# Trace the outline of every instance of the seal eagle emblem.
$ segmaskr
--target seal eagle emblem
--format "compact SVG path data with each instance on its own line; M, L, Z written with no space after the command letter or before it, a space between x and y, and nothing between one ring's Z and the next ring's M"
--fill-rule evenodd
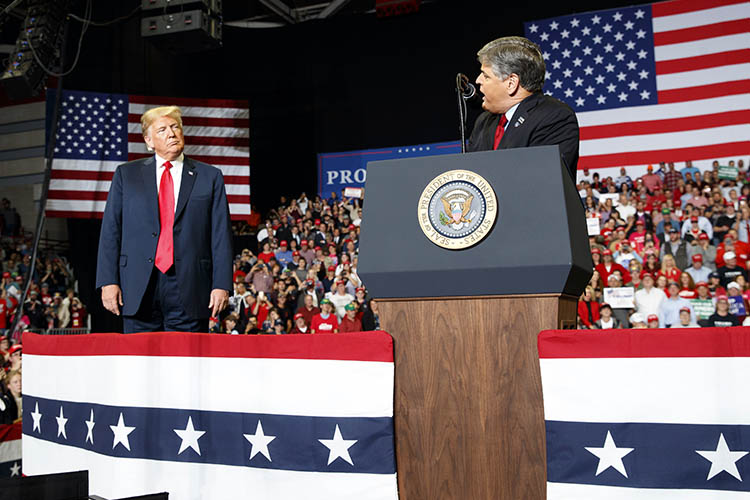
M498 201L492 186L481 176L469 170L452 170L439 175L428 184L419 199L418 206L418 220L423 233L436 245L449 249L458 249L467 248L478 243L488 235L494 224L498 213Z

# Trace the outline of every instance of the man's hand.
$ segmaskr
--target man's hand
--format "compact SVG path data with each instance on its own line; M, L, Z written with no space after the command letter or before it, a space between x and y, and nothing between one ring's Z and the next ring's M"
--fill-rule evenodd
M102 287L102 302L105 308L112 313L119 316L120 314L120 306L123 306L122 293L118 284L112 284L110 285L106 285Z
M208 308L212 309L211 317L216 317L218 313L227 307L228 303L228 291L221 289L212 289L210 296L210 302Z

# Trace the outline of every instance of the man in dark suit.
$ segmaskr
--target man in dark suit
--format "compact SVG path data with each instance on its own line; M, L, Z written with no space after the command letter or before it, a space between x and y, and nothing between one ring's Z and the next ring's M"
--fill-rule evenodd
M227 305L229 292L232 288L232 256L230 218L222 173L217 168L185 157L181 113L176 106L149 109L141 118L144 140L154 156L120 165L114 173L103 218L99 245L96 287L101 287L103 307L115 314L123 313L124 332L161 331L207 331L209 316L216 316Z
M558 100L543 94L542 89L545 77L545 65L539 46L523 37L504 37L488 43L477 53L481 67L481 72L476 81L483 95L482 107L485 111L477 118L466 151L481 151L558 144L566 167L575 184L579 145L579 128L575 113L569 106Z

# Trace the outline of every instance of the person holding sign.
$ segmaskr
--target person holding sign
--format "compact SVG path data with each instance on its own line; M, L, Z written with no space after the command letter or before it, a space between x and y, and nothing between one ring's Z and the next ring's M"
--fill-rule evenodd
M735 316L729 312L729 306L728 297L725 295L719 295L716 299L716 312L710 316L706 322L708 327L722 327L739 326L740 323L736 316Z

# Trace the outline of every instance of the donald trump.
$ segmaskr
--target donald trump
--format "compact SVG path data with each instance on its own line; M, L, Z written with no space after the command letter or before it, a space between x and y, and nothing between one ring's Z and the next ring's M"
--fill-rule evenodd
M102 290L102 303L107 310L118 315L122 314L125 333L152 331L207 331L209 317L217 315L227 305L229 292L232 288L232 253L229 211L222 173L217 168L186 157L181 110L175 106L152 108L141 116L142 135L148 148L155 155L118 166L114 173L104 213L98 251L96 287Z

